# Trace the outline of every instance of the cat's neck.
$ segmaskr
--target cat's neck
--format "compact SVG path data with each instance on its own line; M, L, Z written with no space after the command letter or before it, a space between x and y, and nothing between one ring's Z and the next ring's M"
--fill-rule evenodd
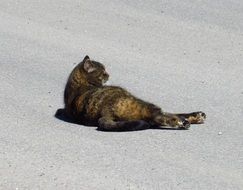
M83 86L90 86L90 84L88 82L85 74L84 71L78 69L78 67L74 69L70 76L70 79L69 80L71 83L72 88L77 89Z

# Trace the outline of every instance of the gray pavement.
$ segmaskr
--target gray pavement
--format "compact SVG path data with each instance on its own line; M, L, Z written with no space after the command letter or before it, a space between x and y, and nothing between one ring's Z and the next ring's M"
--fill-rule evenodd
M190 0L153 1L98 1L58 0L46 1L15 0L0 1L0 112L1 116L0 127L0 189L9 190L14 189L83 189L117 190L130 189L158 190L165 189L207 189L232 190L243 189L243 74L243 2L239 0L194 1ZM124 87L137 96L161 106L167 112L188 112L202 110L207 114L207 122L202 125L194 125L188 130L152 130L118 133L96 131L95 127L87 127L65 122L54 117L55 111L63 106L63 93L65 82L74 65L83 59L86 53L92 58L105 64L111 76L110 83Z

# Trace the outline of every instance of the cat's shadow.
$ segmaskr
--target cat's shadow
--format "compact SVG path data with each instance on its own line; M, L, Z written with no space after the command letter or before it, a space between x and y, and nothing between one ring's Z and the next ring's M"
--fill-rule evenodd
M95 125L88 125L84 124L86 125L77 122L73 119L68 117L65 112L65 109L61 108L59 110L58 108L54 116L58 119L63 121L66 122L79 125L81 126L90 127L98 127ZM184 129L172 128L168 128L159 126L153 125L155 126L151 126L149 129L153 129L166 130L186 130ZM103 131L99 130L96 128L97 131L106 132L133 132L131 131ZM143 130L147 130L147 129L143 129Z
M59 109L58 108L54 116L56 117L54 118L56 118L63 121L74 124L81 124L77 122L71 118L66 115L65 110L66 109L61 108Z
M97 127L97 125L93 123L94 124L89 123L89 124L77 122L77 121L67 116L67 115L64 108L61 108L57 109L57 110L54 116L54 117L65 122L78 125L82 127L84 126L85 127Z

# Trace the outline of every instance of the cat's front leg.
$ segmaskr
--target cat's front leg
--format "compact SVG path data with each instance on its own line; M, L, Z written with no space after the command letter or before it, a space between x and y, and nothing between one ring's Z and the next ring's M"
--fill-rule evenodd
M200 124L204 123L206 118L206 114L203 112L200 111L196 112L188 113L174 114L181 118L185 118L186 119L192 124Z

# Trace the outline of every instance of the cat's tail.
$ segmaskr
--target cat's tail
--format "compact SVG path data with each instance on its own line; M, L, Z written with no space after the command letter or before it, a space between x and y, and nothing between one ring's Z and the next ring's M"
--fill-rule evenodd
M145 121L141 120L129 121L118 121L108 120L104 118L100 118L99 120L99 124L97 130L102 131L130 131L143 130L148 129L150 128L150 124Z

